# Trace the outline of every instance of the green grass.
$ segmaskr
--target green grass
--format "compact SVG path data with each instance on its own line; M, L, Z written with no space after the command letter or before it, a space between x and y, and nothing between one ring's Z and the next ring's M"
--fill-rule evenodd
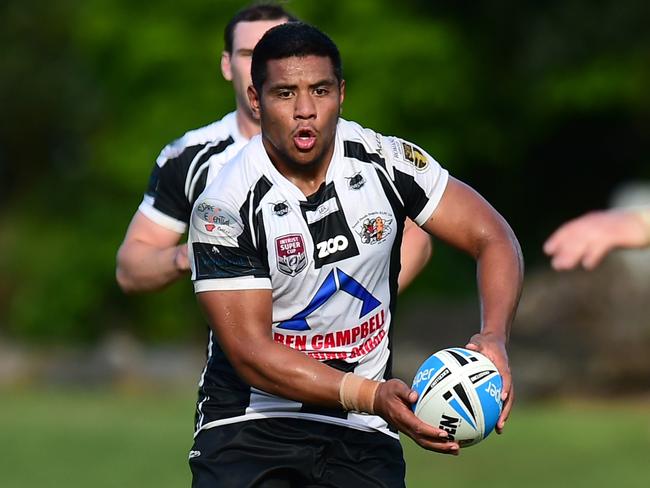
M191 442L193 391L152 392L133 394L102 390L51 390L43 391L0 391L0 488L86 487L101 488L190 487L190 476L186 461ZM408 467L408 487L413 488L439 486L470 487L572 487L612 487L633 488L650 486L650 405L639 403L595 403L583 402L535 406L517 405L504 435L493 435L481 444L464 450L459 457L449 457L421 450L408 439L404 441Z

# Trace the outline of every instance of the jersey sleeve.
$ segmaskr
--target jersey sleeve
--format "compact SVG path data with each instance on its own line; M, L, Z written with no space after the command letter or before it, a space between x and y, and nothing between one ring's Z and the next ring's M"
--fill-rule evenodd
M397 137L388 137L384 139L387 143L393 183L402 201L407 215L420 226L426 222L436 208L440 201L447 185L449 174L438 162L425 151L413 144Z
M214 199L200 197L192 212L189 234L189 243L190 261L195 292L226 290L271 289L271 284L269 270L256 246L250 219L244 219L239 210L225 202Z
M185 187L192 161L200 149L200 146L191 146L178 151L173 143L165 148L158 157L150 176L147 190L138 210L154 222L168 229L183 234L187 229L191 211L191 205L186 195L187 193Z

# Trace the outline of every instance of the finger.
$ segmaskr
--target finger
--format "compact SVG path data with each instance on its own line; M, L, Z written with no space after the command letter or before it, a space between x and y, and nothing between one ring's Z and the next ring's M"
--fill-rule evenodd
M574 250L561 250L553 256L551 261L551 265L555 270L560 271L569 270L575 268L581 259L582 253Z
M420 442L416 441L419 445L425 449L443 454L454 455L459 455L460 447L458 443L452 442L441 443L439 442L432 442L422 441Z
M418 398L418 394L415 390L411 390L407 398L409 404L412 404L416 402Z
M505 424L509 417L514 400L514 388L512 388L508 396L508 398L503 404L502 411L496 425L496 429L497 434L502 434Z
M596 243L586 250L581 262L582 266L587 270L591 270L598 266L609 251L609 246L604 246Z
M501 400L506 401L511 392L512 384L512 375L508 372L503 373L505 374L501 374L502 381L502 385Z

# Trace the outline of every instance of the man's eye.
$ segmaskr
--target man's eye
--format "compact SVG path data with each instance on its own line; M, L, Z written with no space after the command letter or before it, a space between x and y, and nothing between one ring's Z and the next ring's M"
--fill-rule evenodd
M287 90L283 90L278 92L278 97L281 98L290 98L292 94L292 92Z
M325 88L316 88L314 91L314 93L318 96L324 96L328 94L330 92Z

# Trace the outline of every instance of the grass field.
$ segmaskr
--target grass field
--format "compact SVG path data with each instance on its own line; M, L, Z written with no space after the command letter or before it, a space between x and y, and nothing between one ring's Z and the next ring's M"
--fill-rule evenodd
M154 392L133 394L107 391L57 390L41 391L0 391L0 488L86 487L101 488L190 487L190 478L186 460L191 442L193 391ZM518 405L503 436L492 436L481 444L467 449L458 457L449 457L423 451L407 439L404 443L408 466L408 487L413 488L438 486L471 487L591 487L647 488L650 484L650 402L611 403L582 401L548 405Z

